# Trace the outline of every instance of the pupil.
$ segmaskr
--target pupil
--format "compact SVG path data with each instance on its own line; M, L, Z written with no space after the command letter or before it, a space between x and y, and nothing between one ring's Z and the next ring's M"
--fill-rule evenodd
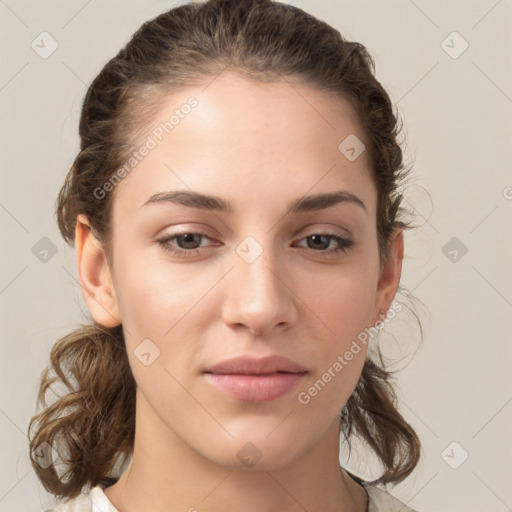
M311 237L313 241L313 242L320 241L320 245L326 246L325 245L325 241L323 245L321 242L321 238L326 236L324 235L312 235ZM316 247L318 247L318 244L316 244ZM328 241L327 244L328 246Z
M194 236L196 236L192 233L185 233L187 234L181 235L182 240L183 239L185 244L191 243L194 244ZM191 248L189 247L188 247L186 248ZM194 248L193 246L192 248Z

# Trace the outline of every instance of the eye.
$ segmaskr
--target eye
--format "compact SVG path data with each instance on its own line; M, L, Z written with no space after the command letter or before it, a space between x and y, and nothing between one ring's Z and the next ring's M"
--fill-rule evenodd
M353 245L352 241L338 234L328 233L315 233L301 239L307 241L307 247L312 248L315 252L319 252L323 256L335 255L342 251L347 252ZM330 245L333 241L336 245L334 249L326 250Z
M201 244L202 239L207 239L211 240L207 234L202 232L183 232L165 236L157 240L157 243L166 251L174 255L187 257L195 255L201 252L200 248L205 248ZM334 256L341 252L347 252L353 245L352 241L338 234L330 233L316 233L300 239L306 240L307 248L311 249L315 252L324 257ZM336 245L329 250L332 242Z
M201 237L209 238L205 233L199 232L185 232L181 233L178 233L158 239L157 242L164 250L173 254L178 255L190 256L198 253L200 245ZM178 247L170 242L176 240Z

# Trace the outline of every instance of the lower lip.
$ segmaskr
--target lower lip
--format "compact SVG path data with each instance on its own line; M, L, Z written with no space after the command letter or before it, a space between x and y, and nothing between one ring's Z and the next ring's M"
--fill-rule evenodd
M285 395L298 385L305 377L306 373L279 373L263 375L221 374L205 373L210 382L228 394L238 399L248 402L259 403L274 400Z

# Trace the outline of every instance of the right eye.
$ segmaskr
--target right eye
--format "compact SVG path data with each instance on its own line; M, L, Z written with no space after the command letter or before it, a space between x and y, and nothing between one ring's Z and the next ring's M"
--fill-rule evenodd
M176 255L190 256L199 253L199 248L195 246L199 243L200 248L200 237L210 238L205 233L186 231L179 233L175 233L171 235L167 235L157 240L157 243L166 251ZM170 242L176 240L177 246Z

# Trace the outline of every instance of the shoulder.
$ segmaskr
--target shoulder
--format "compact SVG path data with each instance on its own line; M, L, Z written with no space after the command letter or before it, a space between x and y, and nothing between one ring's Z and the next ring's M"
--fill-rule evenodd
M100 485L94 487L87 493L83 493L67 502L65 502L43 512L118 512L110 502Z
M368 512L418 512L411 508L384 490L374 485L365 484L364 486L368 493L369 499L369 503Z

